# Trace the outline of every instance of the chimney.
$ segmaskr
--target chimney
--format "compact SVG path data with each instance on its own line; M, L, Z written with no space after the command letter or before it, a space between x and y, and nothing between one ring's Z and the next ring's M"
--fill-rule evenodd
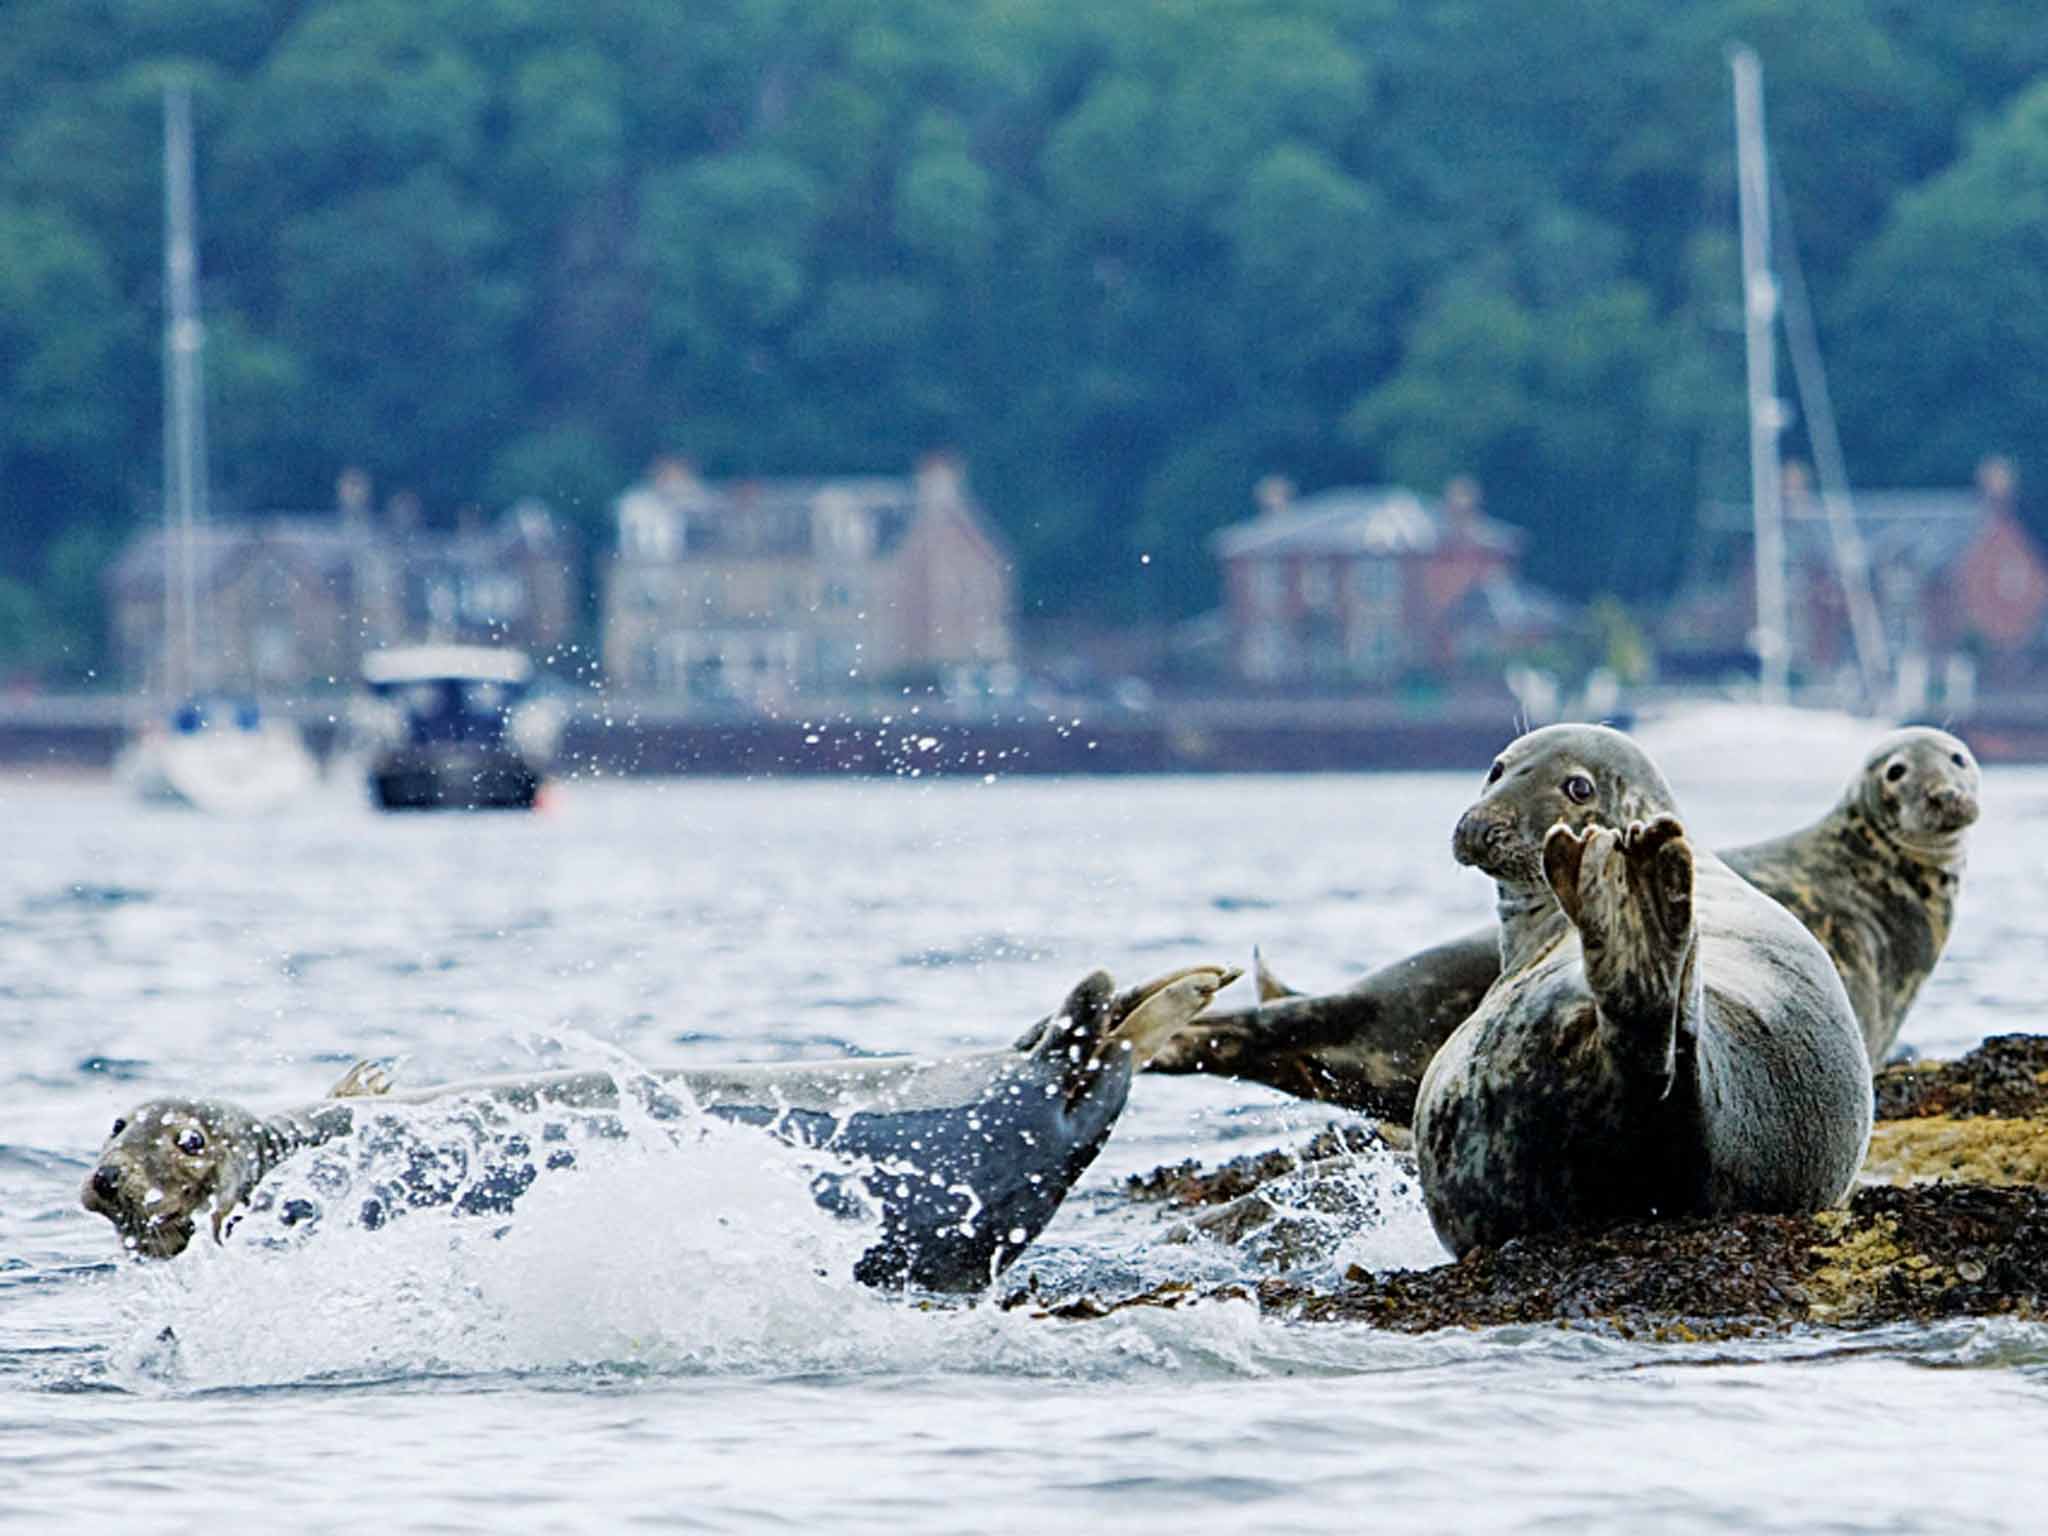
M1811 476L1807 465L1802 460L1787 460L1781 467L1781 495L1785 516L1805 515L1811 513Z
M2011 459L1998 455L1985 457L1977 466L1975 478L1979 498L1990 511L2011 516L2016 508L2017 474Z
M939 504L957 505L964 499L965 471L963 462L957 453L947 449L926 453L916 463L914 478L916 499L920 509Z
M1482 499L1481 487L1475 477L1461 473L1449 480L1444 486L1441 501L1446 522L1451 529L1461 532L1469 532L1478 521Z
M335 489L336 508L343 524L350 527L360 526L367 521L371 503L372 485L369 475L361 467L351 466L344 469L337 478Z
M657 458L650 468L649 478L655 490L671 502L688 499L701 487L695 464L686 458L672 455Z
M1270 474L1258 480L1252 492L1261 517L1279 516L1288 509L1295 497L1295 487L1292 481L1282 475Z

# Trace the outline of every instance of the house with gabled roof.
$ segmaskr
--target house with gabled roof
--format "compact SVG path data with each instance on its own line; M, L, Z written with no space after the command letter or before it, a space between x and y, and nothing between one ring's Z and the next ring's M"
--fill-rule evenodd
M152 525L133 537L104 575L115 665L125 684L143 691L234 689L268 694L354 688L363 654L381 646L419 640L462 640L522 646L542 656L571 637L582 614L575 540L538 501L522 501L492 522L464 513L453 531L422 527L415 498L394 496L381 519L372 512L368 477L352 469L340 476L333 509L210 518L186 535ZM188 666L171 655L166 604L189 562L193 591L193 656Z
M610 684L628 693L708 704L774 709L802 698L857 692L895 678L935 676L1008 662L1014 653L1015 563L967 487L964 466L950 454L925 457L911 475L705 480L681 459L664 459L615 503L619 537L604 594L604 658Z
M1414 676L1441 680L1463 673L1492 671L1507 656L1555 637L1569 621L1563 605L1528 588L1514 574L1524 539L1522 531L1484 516L1477 483L1460 477L1433 500L1400 486L1344 486L1297 497L1286 480L1270 476L1256 488L1257 517L1219 530L1212 541L1222 568L1231 669L1246 683L1264 686L1318 685L1389 686Z
M1987 458L1971 486L1858 491L1851 502L1855 530L1864 552L1879 622L1891 654L1967 695L1978 682L2015 685L2048 671L2048 560L2018 514L2018 479L2009 461ZM1703 509L1693 566L1659 628L1660 665L1667 674L1701 673L1744 665L1754 617L1753 531L1747 506L1712 504ZM1787 467L1783 497L1788 636L1795 674L1821 682L1853 666L1855 656L1847 600L1827 513L1797 464Z

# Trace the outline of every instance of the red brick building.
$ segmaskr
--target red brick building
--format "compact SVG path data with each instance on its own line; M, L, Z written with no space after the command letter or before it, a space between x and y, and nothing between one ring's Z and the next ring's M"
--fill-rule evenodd
M1243 681L1263 685L1387 685L1417 675L1438 679L1497 669L1500 661L1555 634L1566 623L1563 607L1517 582L1515 568L1524 538L1521 531L1484 517L1473 481L1453 480L1440 500L1429 501L1402 487L1336 487L1296 499L1285 480L1264 480L1257 490L1258 517L1219 531L1212 540L1224 570L1225 606L1232 668Z
M1866 491L1854 496L1855 524L1867 556L1871 588L1888 650L1938 680L1946 677L1997 685L2021 683L2048 670L2048 561L2017 515L2017 481L2010 463L1994 458L1981 465L1973 487ZM1667 673L1742 664L1754 618L1753 540L1746 507L1713 506L1703 513L1699 557L1660 629L1660 653ZM1822 683L1853 665L1855 657L1848 608L1825 512L1797 465L1787 472L1784 502L1789 641L1796 676Z

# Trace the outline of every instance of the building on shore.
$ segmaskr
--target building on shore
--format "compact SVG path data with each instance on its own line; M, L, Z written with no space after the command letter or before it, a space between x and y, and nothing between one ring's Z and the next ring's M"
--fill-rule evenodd
M1009 662L1014 650L1015 566L968 489L960 461L942 453L925 458L910 476L705 481L683 460L664 459L616 502L618 542L603 597L603 656L610 685L633 695L699 704L776 710L803 697L842 695L899 679L932 679Z
M578 563L572 538L538 502L521 502L490 525L465 516L453 532L422 527L417 500L401 492L380 517L372 512L368 477L353 469L340 476L334 509L204 521L193 530L187 550L176 533L153 527L131 540L105 574L115 668L125 687L149 692L228 690L287 694L355 686L363 653L386 645L431 639L509 643L542 653L569 639L579 616ZM167 611L189 558L193 596L193 654L188 665L175 663Z
M1524 534L1484 515L1476 482L1460 477L1434 501L1399 486L1335 487L1297 498L1286 480L1270 476L1257 487L1258 516L1215 533L1212 543L1223 566L1226 640L1230 669L1241 682L1260 687L1339 686L1382 690L1416 678L1445 683L1465 676L1498 680L1503 666L1553 644L1570 628L1571 612L1560 602L1526 585L1515 574Z
M1892 663L1902 674L1905 707L1967 708L1978 688L2019 689L2048 675L2048 560L2018 515L2018 480L2009 461L1993 458L1980 463L1973 486L1860 491L1853 498L1854 525L1867 561L1871 593ZM1755 622L1754 537L1748 507L1712 504L1703 510L1693 564L1658 630L1659 666L1666 678L1708 677L1753 666L1748 640ZM1809 684L1826 684L1854 669L1856 659L1849 607L1829 520L1801 465L1787 465L1784 494L1788 643L1796 674Z

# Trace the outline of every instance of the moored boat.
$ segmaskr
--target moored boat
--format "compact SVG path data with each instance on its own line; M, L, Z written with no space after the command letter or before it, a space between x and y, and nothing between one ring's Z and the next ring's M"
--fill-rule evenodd
M531 809L538 798L559 737L562 713L552 701L532 693L533 670L529 658L517 649L477 645L429 644L376 650L363 659L363 676L370 697L354 712L353 726L369 747L368 782L373 801L385 810L454 809Z

